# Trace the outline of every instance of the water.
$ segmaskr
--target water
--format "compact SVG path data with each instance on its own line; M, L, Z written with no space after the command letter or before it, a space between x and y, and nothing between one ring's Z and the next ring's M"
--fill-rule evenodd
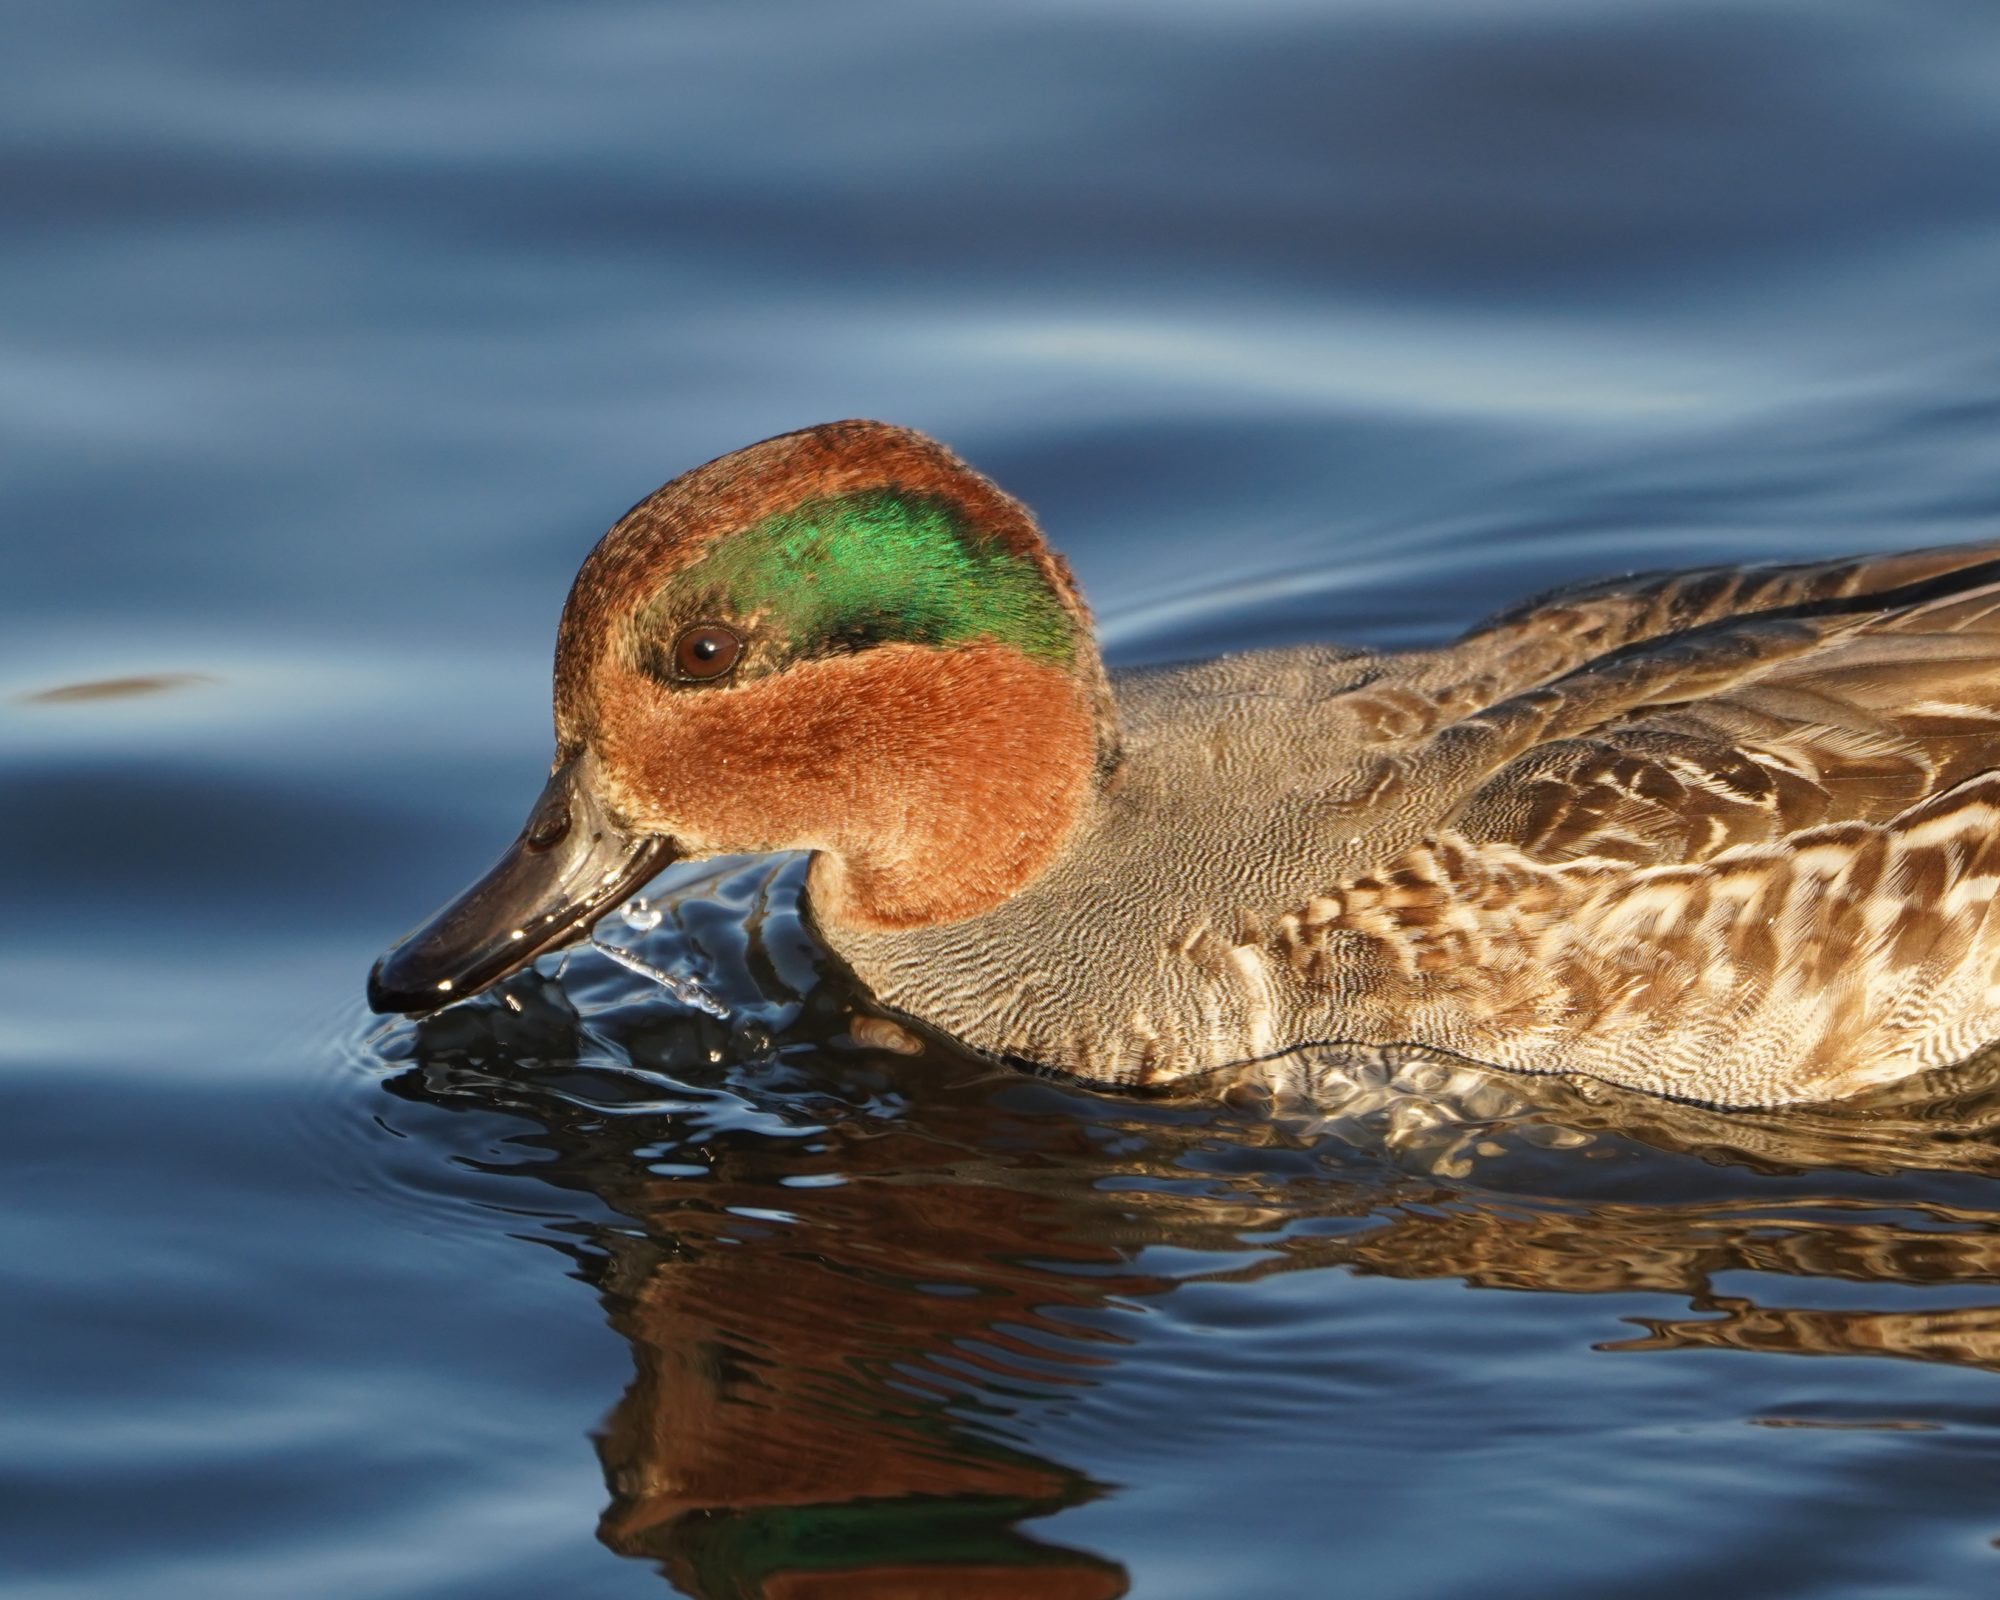
M690 1013L601 955L414 1029L363 1015L361 979L378 950L484 867L527 812L548 754L546 665L563 590L601 526L671 472L751 439L834 415L877 415L936 431L1031 502L1078 569L1120 663L1331 636L1392 645L1436 638L1517 594L1610 570L1990 537L2000 510L2000 14L1974 0L1099 5L359 4L314 10L81 0L14 11L0 63L0 527L1 883L0 1586L11 1597L814 1595L1966 1597L2000 1582L2000 1094L1978 1068L1843 1111L1728 1116L1387 1063L1323 1064L1317 1100L1196 1106L1117 1100L918 1053L827 980L791 909L798 863L729 863L661 886L662 926L617 938L726 999L727 1021Z

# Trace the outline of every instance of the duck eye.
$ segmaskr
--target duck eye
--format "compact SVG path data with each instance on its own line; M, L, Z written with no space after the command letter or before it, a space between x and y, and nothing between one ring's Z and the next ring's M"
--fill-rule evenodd
M712 680L729 673L741 655L742 643L738 635L729 629L718 625L702 624L688 629L680 635L675 647L674 662L677 673L683 678L698 681Z

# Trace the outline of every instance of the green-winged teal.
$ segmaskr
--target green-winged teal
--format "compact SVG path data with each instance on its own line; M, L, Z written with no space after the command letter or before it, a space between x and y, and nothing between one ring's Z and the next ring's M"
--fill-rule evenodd
M1830 1099L1966 1055L2000 1033L2000 545L1608 580L1530 601L1441 648L1398 654L1310 646L1106 675L1074 581L1024 508L921 433L853 420L768 439L679 476L619 520L581 567L556 645L554 770L525 830L491 874L377 964L369 989L377 1009L423 1012L482 989L589 926L671 860L720 852L809 850L808 906L820 934L882 1002L984 1051L1119 1085L1158 1085L1318 1043L1410 1044L1509 1068L1574 1073L1718 1105Z

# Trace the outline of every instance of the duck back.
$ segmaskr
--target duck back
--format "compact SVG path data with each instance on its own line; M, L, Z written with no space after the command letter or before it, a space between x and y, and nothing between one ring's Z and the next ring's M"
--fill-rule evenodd
M1114 675L1121 754L1059 856L999 907L952 924L900 930L822 930L879 1000L986 1052L1121 1085L1154 1085L1319 1044L1411 1045L1527 1071L1581 1073L1680 1098L1730 1105L1827 1099L1967 1055L2000 1031L2000 544L1782 567L1718 569L1623 579L1559 591L1499 615L1443 649L1388 655L1317 646Z

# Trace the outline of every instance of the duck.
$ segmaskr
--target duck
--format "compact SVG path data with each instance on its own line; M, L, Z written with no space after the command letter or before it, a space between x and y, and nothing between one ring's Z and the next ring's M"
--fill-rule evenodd
M375 963L367 989L374 1010L419 1017L477 994L590 928L674 861L723 854L804 851L807 922L883 1011L988 1057L1113 1088L1195 1092L1234 1069L1327 1049L1406 1049L1511 1072L1566 1075L1721 1108L1831 1101L1976 1054L2000 1029L2000 541L1835 559L1622 576L1560 589L1505 610L1441 646L1397 652L1311 644L1110 673L1074 575L1022 504L922 432L851 419L767 438L681 474L619 518L580 566L556 632L551 771L521 833L488 874Z

